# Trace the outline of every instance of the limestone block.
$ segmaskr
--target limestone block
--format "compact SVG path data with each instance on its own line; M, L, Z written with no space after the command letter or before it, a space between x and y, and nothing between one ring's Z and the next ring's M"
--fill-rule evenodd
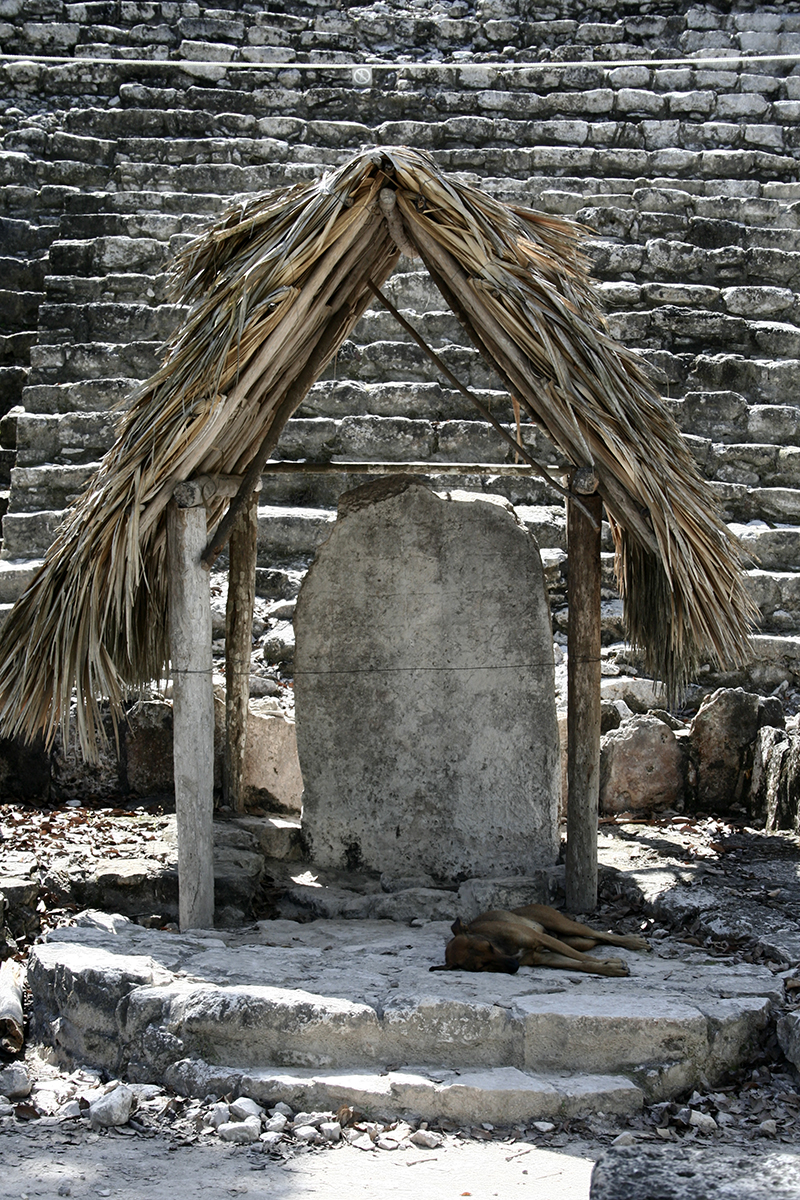
M141 702L129 713L123 734L124 758L128 789L136 795L147 795L172 792L174 784L172 706L170 702L154 700Z
M749 776L753 762L753 748L759 728L764 725L783 725L779 705L755 694L745 692L742 688L730 689L720 688L706 699L690 725L690 787L698 807L723 814L746 799Z
M295 816L269 815L265 817L239 817L236 821L254 835L260 853L266 858L284 860L295 860L301 858L300 822L299 813Z
M751 812L764 818L767 831L779 829L798 829L800 820L800 736L771 726L764 726L758 732L754 747L752 774L750 783L749 806Z
M685 116L690 115L702 117L709 117L714 109L715 101L714 92L710 91L668 92L664 97L668 104L670 114L674 116Z
M661 1147L637 1145L610 1147L597 1162L592 1172L590 1200L642 1200L643 1195L657 1197L661 1200L794 1200L800 1189L800 1162L794 1154L778 1153L759 1154L756 1161L751 1153L743 1154L740 1149L715 1146L712 1153L706 1146L672 1145Z
M567 993L516 997L515 1006L525 1025L524 1062L526 1069L538 1071L563 1069L567 1056L573 1056L586 1071L630 1074L641 1064L675 1064L689 1082L692 1062L705 1062L708 1054L708 1020L699 1008L685 1000L619 992L611 1009L606 996L571 990ZM638 1082L652 1099L659 1089L658 1080L643 1073Z
M135 1096L132 1090L121 1084L89 1105L89 1118L93 1128L105 1128L121 1126L126 1124L134 1107Z
M757 118L764 117L769 111L769 104L762 96L749 93L733 93L725 95L718 95L716 105L716 117L723 120L727 118L738 120L742 118Z
M684 783L681 770L681 753L672 729L657 717L642 715L633 717L601 738L600 811L605 814L627 811L654 812L666 808L678 809L683 805Z
M165 867L151 859L124 859L100 860L83 888L75 888L83 903L116 913L135 915L156 912L170 918L177 913L177 870L175 864Z
M779 1043L786 1056L796 1067L800 1068L800 1014L795 1012L786 1014L778 1019L777 1026L777 1035Z
M608 75L608 82L615 88L646 89L650 86L651 76L650 68L643 66L621 66L611 70Z
M432 454L434 447L434 437L430 422L412 420L400 417L387 417L378 421L368 416L350 416L342 420L339 435L339 454L346 458L353 459L402 461L412 459L426 459Z
M278 1063L302 1067L314 1062L337 1067L364 1061L365 1049L379 1043L381 1022L371 1006L333 997L322 997L296 988L217 986L179 981L160 988L142 986L131 992L125 1013L123 1036L136 1055L140 1047L148 1047L141 1055L162 1071L180 1055L175 1053L178 1040L185 1054L204 1054L212 1045L216 1056L230 1067L250 1067ZM159 1023L169 1037L164 1039L161 1049L152 1044L152 1026ZM245 1026L230 1018L238 1013Z
M665 111L665 100L663 96L644 89L632 88L620 88L617 94L617 110L627 116L659 116Z
M269 713L259 701L251 701L248 723L244 783L253 798L268 799L282 809L299 813L301 808L303 783L298 756L295 724L283 716Z
M664 707L664 690L660 684L650 679L627 676L617 676L615 677L603 677L601 681L601 693L603 701L611 703L624 702L633 713L643 714L654 708Z
M503 879L470 879L461 884L458 893L458 913L464 921L471 921L481 913L495 909L508 911L531 903L549 903L551 899L550 888L551 871L543 870L530 877L514 877Z
M303 825L313 859L321 864L399 874L420 870L445 883L476 876L523 875L555 861L560 749L555 718L552 636L537 545L503 505L441 499L416 480L394 478L347 493L331 538L321 547L300 591L295 619L297 641L295 678L298 748L305 786Z

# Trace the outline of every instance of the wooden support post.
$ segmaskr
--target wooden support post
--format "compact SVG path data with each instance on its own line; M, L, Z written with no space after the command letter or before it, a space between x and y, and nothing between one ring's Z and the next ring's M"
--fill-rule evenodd
M213 928L214 906L213 837L214 729L211 635L210 576L199 562L207 541L206 509L202 502L184 508L174 499L168 509L167 541L168 545L170 654L173 685L174 767L177 825L179 887L179 929Z
M258 492L254 491L238 515L229 541L229 565L226 613L226 730L223 783L225 800L234 812L244 812L244 792L243 783L249 698L249 682L255 588L258 521Z
M568 535L568 777L566 875L566 908L572 913L590 913L597 905L597 847L600 747L601 622L600 617L601 583L601 532L602 502L596 491L597 481L593 471L585 468L577 471L571 488L581 496L580 505L571 498L567 501ZM592 521L587 519L586 509L591 513Z

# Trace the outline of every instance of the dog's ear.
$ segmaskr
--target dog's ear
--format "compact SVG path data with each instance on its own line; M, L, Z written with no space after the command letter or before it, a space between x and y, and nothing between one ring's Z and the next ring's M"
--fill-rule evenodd
M466 933L466 929L460 917L452 923L451 930L455 936Z

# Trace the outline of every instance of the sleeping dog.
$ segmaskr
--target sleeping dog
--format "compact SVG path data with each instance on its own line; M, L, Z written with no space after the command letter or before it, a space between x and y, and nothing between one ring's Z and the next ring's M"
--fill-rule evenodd
M650 949L647 940L636 935L616 935L595 930L572 920L549 906L533 904L508 911L495 910L482 914L465 926L459 917L452 926L453 937L445 950L445 965L431 967L430 971L451 970L485 971L515 973L521 965L553 967L618 977L630 975L628 965L620 958L598 959L584 953L602 942L634 950Z

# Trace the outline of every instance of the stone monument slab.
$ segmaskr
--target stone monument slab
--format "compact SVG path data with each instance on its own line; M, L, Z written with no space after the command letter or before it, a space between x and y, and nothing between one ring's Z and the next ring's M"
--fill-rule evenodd
M394 477L358 488L342 497L337 522L306 576L297 601L295 679L298 754L304 783L302 830L312 859L322 865L403 874L421 870L442 883L473 877L527 874L554 862L558 849L557 817L560 771L550 616L538 546L505 502L440 497L416 478Z

